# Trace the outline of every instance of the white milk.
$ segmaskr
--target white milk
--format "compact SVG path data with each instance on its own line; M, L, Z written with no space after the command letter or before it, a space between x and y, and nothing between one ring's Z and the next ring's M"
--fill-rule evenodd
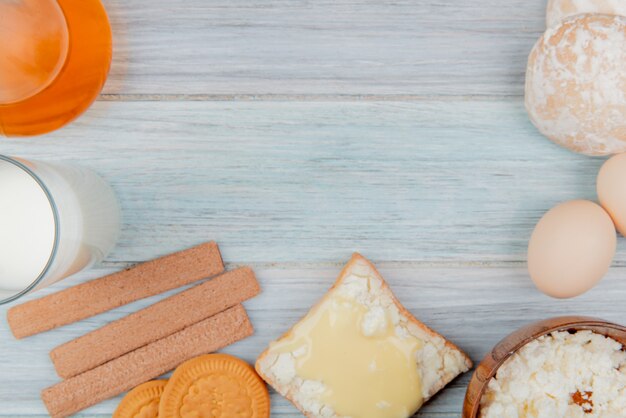
M30 285L40 274L48 263L52 253L55 237L55 223L53 210L50 202L44 191L34 178L25 171L11 163L0 160L0 290L19 291Z
M11 298L32 286L37 289L82 270L103 259L114 245L119 233L119 208L112 190L98 175L86 169L19 160L26 168L0 158L0 300ZM39 184L36 178L44 185Z

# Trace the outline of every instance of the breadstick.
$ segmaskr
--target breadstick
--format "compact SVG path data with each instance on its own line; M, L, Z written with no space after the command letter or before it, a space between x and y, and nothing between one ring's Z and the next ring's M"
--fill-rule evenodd
M152 342L165 337L257 295L261 289L251 268L244 267L224 274L159 302L60 346L54 349L50 354L58 374L63 378L72 377Z
M172 289L221 273L224 268L217 243L210 242L179 252L162 257L104 277L81 284L67 289L14 307L9 310L7 316L10 327L15 337L19 339L85 319L140 299L159 294Z
M202 354L210 353L251 335L254 330L245 311L240 304L225 311L160 340L154 342L86 372L45 389L42 393L42 399L52 418L64 418L102 401L115 396L173 369L184 361Z

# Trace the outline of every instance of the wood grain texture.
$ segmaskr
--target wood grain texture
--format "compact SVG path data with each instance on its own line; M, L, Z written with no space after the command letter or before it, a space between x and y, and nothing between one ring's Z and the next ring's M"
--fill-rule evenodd
M524 268L512 267L491 268L477 267L407 267L380 263L381 272L401 301L412 313L464 349L475 361L480 359L505 335L526 323L549 317L569 314L576 315L592 315L622 324L626 322L623 301L626 296L625 268L616 268L591 292L574 300L559 301L544 296L534 289ZM39 390L57 381L47 354L50 349L110 321L121 317L163 297L162 296L136 303L66 327L22 341L10 339L5 319L0 320L0 371L0 416L12 417L31 414L41 415L45 413L39 397ZM255 269L264 293L245 303L256 331L255 335L224 350L252 362L271 340L279 336L304 315L310 306L319 299L332 284L340 270L338 266L326 268L263 268ZM425 406L419 417L427 418L459 416L466 385L470 377L468 373L455 381ZM279 396L273 395L272 417L298 417L296 410ZM114 270L101 268L57 284L54 288L41 291L40 295ZM115 399L98 405L87 411L85 416L109 415L120 399ZM0 316L4 319L6 308L0 308ZM337 258L338 263L347 259Z
M480 360L502 336L530 321L566 314L592 315L625 324L626 240L621 240L612 271L597 288L575 300L559 301L544 297L532 287L524 267L526 243L540 214L562 200L595 197L594 180L602 160L574 155L548 142L529 122L521 101L527 54L545 27L545 0L414 1L406 0L103 0L111 19L115 41L113 66L101 100L71 126L42 138L0 140L0 153L30 158L82 164L94 169L112 184L121 201L124 219L121 241L104 265L42 291L38 296L214 238L231 268L243 264L255 265L264 293L246 304L258 334L226 350L252 362L268 343L297 321L326 290L354 249L375 260L408 310ZM21 342L13 340L5 322L6 306L0 308L0 417L45 417L38 391L57 380L48 356L50 349L167 296L163 294ZM426 405L419 418L459 418L469 374L464 375ZM280 397L273 394L273 418L300 417L294 408ZM79 416L93 418L110 417L118 399L99 404Z
M408 0L147 0L103 0L112 21L114 37L114 60L110 78L103 92L115 95L143 94L154 95L252 95L343 95L522 95L527 54L545 28L545 0L416 1Z
M92 167L112 184L120 198L124 217L121 241L108 260L118 262L146 260L208 240L218 240L227 260L244 263L329 263L344 258L357 249L381 260L421 262L524 262L531 230L543 213L560 201L576 198L595 198L595 176L603 160L575 155L550 143L533 129L518 99L493 101L345 102L99 102L74 125L47 137L3 142L1 152L46 160L64 160ZM618 251L616 264L626 261L626 251Z

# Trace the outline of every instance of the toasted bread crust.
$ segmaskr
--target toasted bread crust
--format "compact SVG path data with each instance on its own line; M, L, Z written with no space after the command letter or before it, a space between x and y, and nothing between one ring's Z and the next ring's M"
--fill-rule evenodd
M457 346L448 340L442 335L430 328L419 320L401 304L389 286L386 280L382 276L376 268L374 264L360 254L358 253L354 253L347 267L352 265L360 260L368 265L375 273L382 283L382 287L388 291L391 296L394 303L400 312L411 322L415 324L430 335L434 337L442 338L445 342L445 345L451 349L459 352L464 357L466 365L470 368L474 365L470 357ZM338 281L332 288L336 287L340 282ZM347 270L343 270L341 275Z

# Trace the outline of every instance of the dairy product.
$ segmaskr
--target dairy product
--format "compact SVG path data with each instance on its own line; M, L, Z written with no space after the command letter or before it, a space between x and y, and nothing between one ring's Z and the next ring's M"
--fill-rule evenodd
M279 392L294 402L308 417L405 418L413 415L423 403L459 374L469 369L471 362L461 351L411 316L397 301L382 278L368 261L356 254L327 296L282 338L271 344L269 348L257 361L257 371Z
M49 199L44 190L30 174L16 165L0 159L0 288L6 292L22 290L35 280L44 269L51 258L56 234L56 226L54 213Z
M120 219L117 201L110 187L98 176L90 170L30 161L11 159L0 155L0 302L13 297L30 287L39 288L75 273L102 259L111 250L118 236Z
M524 346L506 361L498 370L495 378L491 379L481 401L480 418L617 418L626 416L626 353L620 343L605 336L588 331L579 331L574 334L564 331L540 337Z
M329 405L341 416L355 416L388 417L407 416L420 407L423 400L420 375L415 361L416 351L424 345L422 341L407 333L397 333L393 326L398 324L398 311L390 306L384 307L376 306L369 309L353 299L334 295L315 308L307 320L294 327L291 337L273 346L275 352L292 356L291 362L294 372L306 382L305 390L318 390L320 401ZM354 275L348 280L358 280Z

